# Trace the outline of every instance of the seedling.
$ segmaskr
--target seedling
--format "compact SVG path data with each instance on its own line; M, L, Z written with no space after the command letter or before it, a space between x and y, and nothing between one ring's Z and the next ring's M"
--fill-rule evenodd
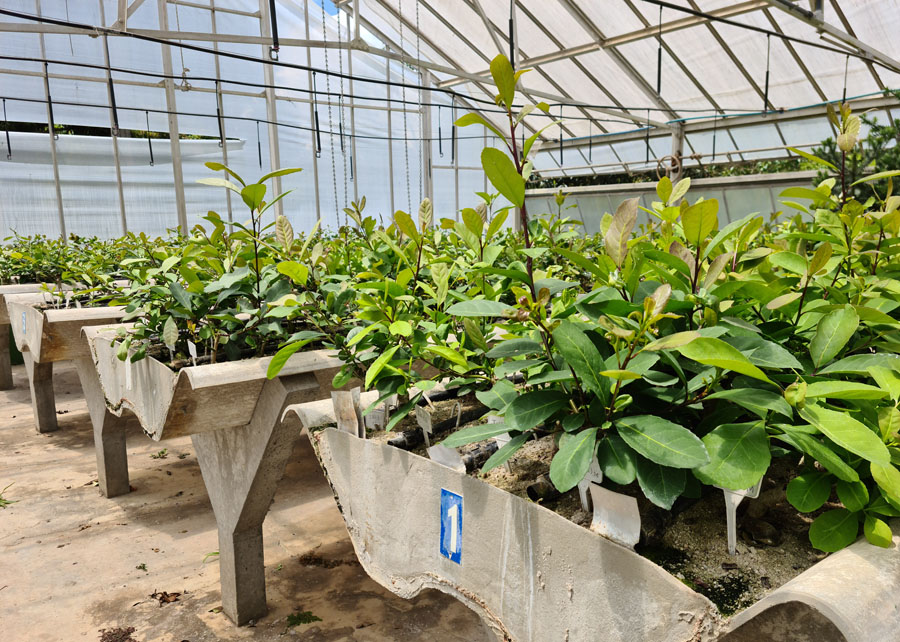
M159 460L166 459L168 455L167 449L163 449L154 454L149 455L153 459Z
M17 503L18 500L9 500L4 497L3 494L6 490L12 486L14 482L3 488L0 492L0 508L5 509L7 505L11 505L12 504Z
M315 615L310 611L298 611L287 616L286 621L286 625L288 629L304 624L308 624L314 622L322 621L322 619Z

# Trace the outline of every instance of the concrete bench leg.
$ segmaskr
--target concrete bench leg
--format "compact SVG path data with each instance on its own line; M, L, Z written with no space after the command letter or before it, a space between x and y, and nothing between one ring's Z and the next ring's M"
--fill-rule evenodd
M90 358L83 358L76 361L76 366L87 404L93 427L99 486L103 495L110 498L126 494L130 491L125 428L126 418L114 415L108 408L101 388L97 371Z
M293 412L282 420L283 410L287 405L313 399L318 395L319 387L314 374L308 373L267 381L259 399L252 421L244 426L193 434L192 440L216 518L218 528L220 577L223 612L239 626L262 617L267 613L264 569L262 524L295 443L302 431L302 426Z
M31 393L33 411L36 429L40 433L52 432L58 429L52 373L53 369L53 362L43 363L35 362L31 353L26 351L23 355Z
M11 358L10 349L10 342L11 328L9 324L0 324L0 390L9 390L14 388L12 373Z

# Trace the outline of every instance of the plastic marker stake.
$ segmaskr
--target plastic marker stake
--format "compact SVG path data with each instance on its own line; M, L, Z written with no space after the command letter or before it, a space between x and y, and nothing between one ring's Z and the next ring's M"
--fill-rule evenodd
M755 485L747 489L736 491L722 488L724 494L726 509L727 539L729 555L736 555L737 526L736 528L736 511L742 500L746 497L754 499L758 497L761 489L761 478Z
M192 360L193 366L197 365L196 361L197 357L197 350L196 345L190 340L187 342L189 354Z

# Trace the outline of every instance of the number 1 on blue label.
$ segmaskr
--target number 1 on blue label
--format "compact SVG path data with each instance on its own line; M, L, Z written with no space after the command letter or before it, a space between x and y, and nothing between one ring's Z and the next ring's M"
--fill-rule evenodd
M441 508L440 554L456 563L461 565L462 539L462 496L442 488L441 493Z

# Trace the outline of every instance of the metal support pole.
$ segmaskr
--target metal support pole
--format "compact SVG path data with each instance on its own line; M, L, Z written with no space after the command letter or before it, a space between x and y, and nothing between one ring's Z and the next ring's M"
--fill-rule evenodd
M349 109L350 115L351 170L353 181L353 197L355 202L359 200L358 178L359 178L358 166L357 145L355 121L355 100L351 99ZM349 82L349 87L350 95L354 97L353 66L353 59L354 49L347 49L348 63L348 72L351 78ZM356 31L356 38L358 38L358 17L354 19ZM348 34L350 29L349 20L349 16L344 14L346 17ZM358 12L358 4L356 9Z
M216 82L216 100L219 113L219 121L221 129L222 151L222 161L224 165L228 166L228 159L227 142L224 113L224 107L220 85ZM217 24L215 0L210 0L210 12L212 33L217 35ZM232 190L225 190L226 194L226 200L228 221L233 222L232 195ZM220 72L220 61L218 56L214 56L214 61L215 73L217 81L221 79ZM218 52L218 42L214 40L213 49Z
M454 184L455 206L454 217L458 222L460 213L459 178L459 172L460 166L458 150L458 139L456 135L456 97L451 95L451 122L454 123L453 128L453 135L451 140L454 177Z
M674 183L681 179L683 171L683 165L681 161L683 157L684 131L684 127L683 123L679 123L677 127L672 134L672 148L671 155L679 160L677 173L670 178Z
M116 123L113 81L110 70L110 61L108 43L108 37L103 35L103 44L104 62L107 68L106 73L110 107L110 127L116 176L122 234L124 235L128 233L122 175L120 161L118 139L118 131ZM103 0L98 0L101 24L106 24Z
M314 180L315 204L317 222L321 220L320 196L319 183L318 159L316 152L317 147L316 132L313 126L315 122L315 111L314 100L309 100L310 118L310 129L312 157ZM309 21L309 0L303 0L305 33L306 38L308 41L310 36ZM306 50L307 67L311 67L311 49L307 45ZM312 90L312 73L308 70L308 86Z
M168 123L173 169L173 176L176 200L177 220L181 235L188 235L183 171L181 157L180 141L174 83L171 77L173 73L171 45L161 45L163 73L170 78L164 79L164 84L168 116ZM157 0L160 29L169 30L167 8L167 0Z
M424 182L423 190L425 197L429 198L434 204L433 183L433 162L432 125L432 92L425 90L425 100L422 101L420 115L422 125L421 129L422 135L421 147L423 151L423 156L422 160L423 164ZM427 87L433 85L433 78L430 73L422 70L421 75L422 84Z
M390 209L391 213L396 212L395 203L395 198L393 160L393 146L392 113L390 101L391 93L391 88L390 84L386 84L385 89L386 89L388 101L387 106L387 123L388 139L387 143L388 147L388 167L390 191ZM386 79L387 83L391 83L391 59L386 57Z
M266 105L266 110L268 123L267 127L269 146L269 157L271 172L281 168L277 120L277 111L274 83L274 70L272 64L263 64L264 83L269 86L264 90ZM271 38L271 25L269 11L269 3L265 0L259 0L260 14L259 20L260 34L263 38ZM281 177L274 177L273 182L273 191L270 196L270 201L282 192ZM275 203L275 217L283 214L282 200ZM268 58L268 47L264 44L261 49L264 58Z
M47 102L47 110L48 130L50 141L51 152L54 174L54 179L61 239L65 242L67 238L62 196L61 191L60 177L55 136L50 89L49 84L49 73L45 63L44 70L44 80L45 98ZM40 33L39 37L41 57L46 59L45 42L44 35ZM41 15L41 5L40 0L35 0L36 11L38 15Z

